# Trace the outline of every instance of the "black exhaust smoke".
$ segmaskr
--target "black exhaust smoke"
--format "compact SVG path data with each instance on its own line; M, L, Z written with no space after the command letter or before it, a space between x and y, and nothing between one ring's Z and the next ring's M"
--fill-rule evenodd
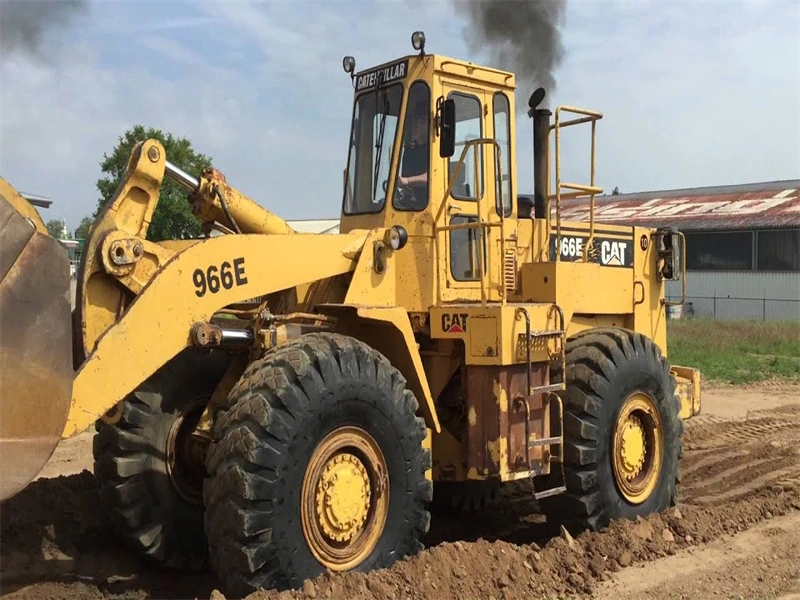
M52 31L69 24L72 19L88 9L88 0L0 0L0 51L4 54L18 51L33 56L39 56L43 39Z
M520 98L527 98L536 87L544 87L548 94L552 94L556 86L555 73L563 60L564 52L560 29L565 19L566 0L452 0L460 15L466 16L469 22L463 34L470 50L477 52L488 47L493 64L502 69L514 72L521 92ZM517 102L520 111L525 108L525 102Z

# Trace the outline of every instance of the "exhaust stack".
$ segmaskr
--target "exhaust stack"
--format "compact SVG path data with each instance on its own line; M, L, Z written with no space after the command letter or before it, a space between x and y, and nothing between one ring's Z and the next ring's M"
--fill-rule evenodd
M534 188L535 214L536 218L546 218L549 209L548 192L548 146L551 111L547 109L536 109L534 118L534 134L533 145L534 167Z
M538 106L544 98L545 94L544 88L539 88L530 96L528 116L533 119L533 165L534 187L534 218L546 218L549 209L548 194L548 146L551 110L547 109L537 109Z

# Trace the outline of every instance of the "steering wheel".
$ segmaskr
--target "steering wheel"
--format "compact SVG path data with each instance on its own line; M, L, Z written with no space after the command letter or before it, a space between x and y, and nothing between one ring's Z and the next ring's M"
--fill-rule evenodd
M408 185L397 183L395 187L395 193L393 202L396 207L407 210L415 209L416 199L413 189ZM382 187L385 194L388 188L388 179L383 181Z
M414 209L417 202L413 189L408 185L400 184L396 186L395 196L393 201L396 207L401 209L410 210Z

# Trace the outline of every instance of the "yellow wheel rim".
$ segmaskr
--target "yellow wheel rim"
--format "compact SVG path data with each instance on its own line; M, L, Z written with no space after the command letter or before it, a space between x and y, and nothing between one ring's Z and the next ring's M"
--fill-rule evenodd
M382 533L388 512L389 494L387 467L382 453L376 441L365 431L356 427L343 427L332 432L321 441L310 459L303 481L301 495L301 519L304 536L311 552L320 563L333 571L345 571L356 567L373 551Z
M660 416L653 400L646 394L638 392L631 395L624 401L615 424L612 453L614 476L620 491L627 500L634 504L641 504L651 495L657 484L663 459L662 447L664 438Z

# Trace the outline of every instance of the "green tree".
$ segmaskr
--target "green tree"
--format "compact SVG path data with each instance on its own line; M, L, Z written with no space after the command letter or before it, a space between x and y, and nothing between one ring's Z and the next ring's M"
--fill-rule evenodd
M81 221L75 231L74 237L78 239L83 239L87 238L92 225L93 225L94 221L93 217L85 216Z
M52 219L46 223L46 227L50 236L56 239L67 239L69 235L64 219Z
M128 160L136 143L152 138L157 139L165 148L167 160L197 178L205 168L211 166L211 158L194 150L189 140L185 138L176 138L170 133L140 125L136 125L121 136L110 155L104 154L101 169L106 176L98 180L96 184L101 196L98 201L98 205L93 217L97 217L102 209L113 196L125 172ZM186 191L165 177L162 184L159 201L148 229L147 238L151 241L160 241L166 239L183 239L199 236L202 232L202 222L192 214Z

